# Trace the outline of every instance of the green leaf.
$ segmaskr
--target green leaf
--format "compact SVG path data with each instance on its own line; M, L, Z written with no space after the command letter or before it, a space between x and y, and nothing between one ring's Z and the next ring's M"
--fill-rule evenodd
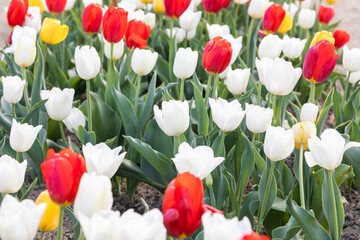
M30 194L36 185L37 183L38 178L35 178L24 194L24 195L21 196L20 201L21 201L27 198ZM20 192L19 190L18 194Z
M79 125L77 134L75 133L82 144L84 145L89 142L94 145L96 144L96 137L94 132L88 132L83 126Z
M327 117L329 111L333 105L333 101L334 91L336 92L338 92L333 89L332 90L328 95L321 110L316 122L317 134L318 136L322 133ZM336 101L334 98L334 102Z
M35 105L32 105L31 110L30 108L28 112L21 122L21 124L25 123L29 123L29 121L34 114L38 112L41 107L45 105L45 103L49 100L47 99L36 103ZM37 118L38 120L38 117Z
M243 204L240 209L240 214L239 219L241 219L246 216L250 221L253 227L254 225L254 217L255 213L258 209L260 204L258 191L253 191L249 193L244 197Z
M300 225L299 225L295 219L296 218L291 217L289 220L289 222L285 225L277 228L272 231L272 238L274 239L278 239L289 240L296 236L296 235L301 229Z
M140 114L139 119L138 129L141 130L146 124L148 120L153 109L153 105L155 96L155 91L157 76L157 72L155 71L153 76L150 82L149 89L148 88L146 99Z
M41 101L40 91L43 89L42 84L45 80L44 74L43 63L43 57L41 49L39 45L37 43L37 58L34 71L35 71L35 76L34 81L31 92L31 105L34 108L37 103ZM32 121L32 122L35 126L39 124L40 113L39 113L35 115L34 114Z
M207 136L208 132L209 122L209 118L207 112L207 107L200 91L196 84L192 81L191 81L194 91L194 96L196 108L196 112L199 120L199 133L204 134L202 135Z
M360 188L360 148L355 148L355 147L347 150L344 154L343 159L344 163L351 165L353 167L355 175L355 184L359 190Z
M42 174L40 166L43 161L44 161L45 157L43 152L43 148L38 138L34 141L34 142L31 148L25 153L23 154L25 155L28 162L29 167L33 168L32 169L31 174L33 176L37 176L41 181L42 177Z

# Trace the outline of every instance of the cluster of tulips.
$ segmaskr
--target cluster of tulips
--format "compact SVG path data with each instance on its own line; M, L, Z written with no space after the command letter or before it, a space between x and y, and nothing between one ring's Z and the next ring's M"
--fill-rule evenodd
M50 231L57 230L57 238L62 239L63 212L69 213L74 225L74 239L157 239L178 238L214 240L318 239L340 240L344 221L343 199L338 186L360 186L360 140L359 111L360 49L346 47L351 35L332 24L335 0L327 0L325 5L316 0L201 0L114 0L104 3L100 0L12 0L7 10L8 23L12 30L0 63L1 89L0 128L0 239L33 239L39 228L41 240ZM131 209L122 214L112 210L114 189L119 189L122 179L126 180L127 193L132 197L139 182L144 182L164 192L162 210L148 208L144 201L146 211L142 216ZM27 198L36 184L45 182L47 190L41 193L35 203ZM333 72L336 64L341 64L348 74ZM335 128L326 126L331 108L335 119L328 120ZM34 181L28 187L24 182L25 173Z

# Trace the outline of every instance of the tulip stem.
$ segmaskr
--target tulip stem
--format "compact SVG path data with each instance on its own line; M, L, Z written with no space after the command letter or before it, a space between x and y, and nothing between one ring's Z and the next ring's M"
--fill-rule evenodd
M90 80L86 80L86 85L87 101L87 107L88 123L89 132L93 131L92 130L92 108L91 103L90 86Z
M278 124L278 116L279 118L278 114L279 114L276 107L277 96L274 93L273 95L272 104L272 108L274 112L274 117L273 122L274 126L277 126Z
M59 224L57 234L57 240L61 240L62 238L62 232L63 222L64 206L60 206L59 222Z
M217 98L216 94L217 90L217 88L219 81L219 74L217 74L215 80L213 90L212 96L213 98Z
M20 155L21 153L20 152L16 152L16 159L19 163L20 161Z
M223 147L226 134L226 132L225 132L221 130L220 129L219 136L221 133L221 139L219 148L218 153L218 154L216 155L221 156L222 150L223 152Z
M40 234L39 240L42 240L44 235L44 231L41 231Z
M25 79L24 95L26 108L29 112L30 106L28 95L28 85L26 79L26 71L25 67L21 67L21 74L23 78L24 81Z
M344 93L342 101L343 108L345 105L345 103L347 99L347 95L349 84L350 77L351 73L349 72L348 76L345 82L345 86Z
M180 91L180 101L184 101L184 91L185 79L182 78L181 80Z
M136 86L135 101L134 106L134 110L135 116L137 115L138 103L138 101L140 93L141 80L141 76L138 76L136 73L134 79L137 80Z
M338 230L339 220L337 214L337 206L335 196L334 186L338 186L335 184L333 184L334 179L332 170L326 170L325 168L325 180L323 181L327 181L330 188L330 193L331 199L327 200L331 202L331 206L332 210L331 213L333 214L332 219L334 220L335 224L335 226L331 226L330 224L330 232L332 236L338 236ZM338 238L331 238L335 240Z
M62 140L65 146L68 147L68 146L65 135L62 121L59 121L60 135L61 133Z
M258 96L257 101L259 106L260 106L261 96L262 84L259 80L258 91Z
M212 79L212 74L209 74L209 76L207 84L205 99L205 106L207 106L209 96L210 90Z
M316 86L315 83L311 83L310 90L310 95L309 102L315 104L316 104L315 97L316 90Z
M300 148L299 152L300 156L299 157L299 178L300 194L300 198L301 206L304 210L305 209L305 205L304 190L303 172L303 150L304 144L302 141L300 144Z
M13 119L17 120L16 119L16 113L15 108L15 104L12 104L12 115Z
M43 55L43 62L42 69L43 67L42 72L43 75L42 80L43 90L46 90L45 74L45 65L47 53L48 45L47 43L44 48Z
M174 49L173 48L173 40L174 42L173 33L174 21L171 17L170 22L170 34L169 57L169 74L170 82L172 82L173 76L173 61L172 57Z

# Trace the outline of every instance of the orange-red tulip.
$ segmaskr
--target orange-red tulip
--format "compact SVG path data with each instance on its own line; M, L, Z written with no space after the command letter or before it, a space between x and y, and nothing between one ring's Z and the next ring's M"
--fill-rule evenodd
M17 25L22 26L25 20L25 17L27 13L28 7L28 0L12 0L10 3L7 13L7 17L8 23L11 28L15 27Z
M350 35L347 31L343 30L340 30L338 29L334 31L333 36L335 39L335 44L334 44L336 48L340 48L344 46L344 45L350 41Z
M173 18L179 18L188 7L189 7L191 0L164 0L165 8L165 14L170 17Z
M203 65L205 70L210 73L215 74L223 72L228 66L230 62L232 55L232 51L233 51L230 43L225 39L221 37L215 37L206 44L203 54Z
M59 14L64 11L67 1L68 0L45 0L47 7L49 12L53 14Z
M132 47L142 49L146 47L147 45L147 40L150 34L151 29L149 25L148 25L144 22L139 20L133 19L128 24L127 30L125 35L126 39L126 44L129 49L134 48Z
M273 4L269 7L268 7L265 13L263 21L263 29L265 32L266 33L273 33L277 32L279 28L285 17L286 12L285 11L282 6L283 5L277 4Z
M96 33L100 30L102 21L103 14L103 10L102 6L96 3L89 4L91 5L86 6L83 12L82 19L82 25L84 32L89 33L89 34Z
M104 37L108 42L112 43L116 43L122 40L126 31L127 27L127 22L128 12L121 8L117 8L113 6L110 6L108 10L105 13L103 19L103 33Z
M252 233L248 235L245 235L244 238L243 236L241 240L270 240L270 238L266 236L265 235L261 236L256 233Z
M318 16L319 22L323 24L327 24L332 20L335 15L335 10L333 6L332 5L324 4L325 5L321 5L319 9Z

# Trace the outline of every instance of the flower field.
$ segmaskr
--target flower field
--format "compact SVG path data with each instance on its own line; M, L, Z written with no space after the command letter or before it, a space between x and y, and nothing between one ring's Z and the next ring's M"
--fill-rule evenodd
M6 8L7 22L12 31L0 56L0 239L93 239L158 240L172 239L219 240L315 239L324 240L359 239L357 223L360 182L360 86L360 48L349 48L351 35L339 26L334 5L343 1L331 0L44 0L12 0ZM155 198L140 198L139 194L145 187ZM119 197L125 195L129 202L124 206ZM143 207L132 209L134 199Z

